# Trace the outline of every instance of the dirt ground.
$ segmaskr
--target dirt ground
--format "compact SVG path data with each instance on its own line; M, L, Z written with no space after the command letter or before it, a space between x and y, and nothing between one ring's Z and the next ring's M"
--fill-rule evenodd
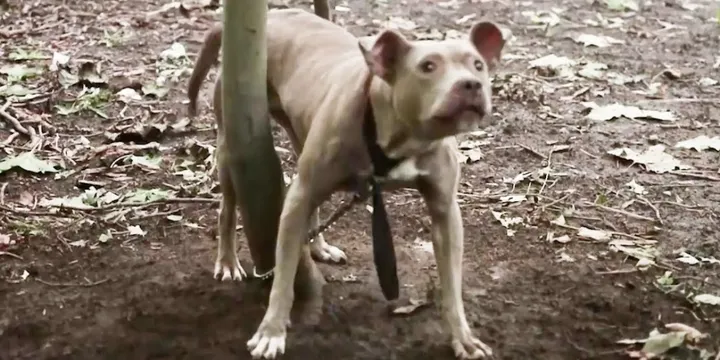
M720 27L714 15L718 5L706 0L642 2L638 12L612 10L602 1L348 1L336 4L336 20L361 37L393 24L411 38L466 32L475 19L490 18L512 33L494 83L495 115L502 124L474 137L463 153L483 156L464 166L460 198L465 227L464 298L467 315L476 334L494 349L497 359L625 359L634 347L616 343L622 339L645 338L653 328L681 322L711 335L699 345L710 352L720 351L720 308L694 301L695 294L720 295L720 181L718 152L674 148L677 141L720 134L720 87L705 78L720 80ZM175 124L185 118L185 89L190 61L164 85L168 94L125 103L112 96L102 108L61 115L63 104L79 104L81 86L63 88L47 68L55 51L70 56L71 69L88 60L107 81L101 85L85 76L85 83L116 91L129 87L139 90L162 74L158 56L175 42L185 45L193 61L205 30L221 16L212 8L164 9L162 1L9 0L11 7L0 19L0 66L24 64L45 68L46 73L20 82L39 93L35 98L14 101L7 111L36 133L37 157L64 164L63 172L44 174L15 170L0 173L0 359L249 359L245 344L259 324L266 307L267 288L258 282L224 283L213 280L218 191L215 177L203 162L214 142L208 78L200 100L201 115L182 131L132 134L133 125ZM296 323L289 331L286 359L453 359L436 304L405 316L391 316L377 284L372 259L368 211L357 206L325 234L327 241L345 250L350 261L343 265L320 264L328 283L324 290L324 313L319 324ZM427 250L429 220L418 193L406 189L386 197L396 241L403 300L436 298L435 260ZM120 195L135 189L159 189L188 200L132 207L53 211L42 200L81 194L92 185ZM605 153L614 148L644 149L653 144L666 144L666 151L695 170L657 173ZM552 54L576 60L575 72L587 62L604 62L610 71L637 79L621 84L529 66L530 61ZM623 118L606 121L588 120L585 101L603 105L616 103L672 112L677 118L673 122ZM30 151L33 143L0 117L1 158ZM603 47L584 46L574 40L580 34L606 35L625 42ZM11 60L18 49L38 52L42 59ZM579 237L579 227L601 231L612 239ZM253 269L241 230L241 263ZM295 168L292 154L280 151L286 173ZM321 210L328 217L343 197L338 195ZM276 145L290 150L287 138L275 128ZM507 228L495 216L522 221ZM148 150L125 143L156 141ZM290 7L310 8L309 1L287 2ZM540 11L553 12L536 22L531 15ZM158 161L145 167L136 157ZM0 75L0 86L10 83L7 75ZM702 359L687 353L674 358ZM106 148L111 139L122 146ZM562 213L565 223L552 224Z

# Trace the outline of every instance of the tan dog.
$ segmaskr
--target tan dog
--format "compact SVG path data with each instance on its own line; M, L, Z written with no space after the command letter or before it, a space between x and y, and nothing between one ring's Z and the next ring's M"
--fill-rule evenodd
M268 94L270 115L288 132L299 155L297 169L298 175L287 191L279 226L275 274L267 311L257 331L247 344L253 357L271 359L284 352L294 293L293 284L301 256L307 256L302 247L312 224L316 222L317 207L333 193L359 181L367 181L373 169L363 135L363 115L366 107L371 105L376 125L377 142L388 157L403 160L383 181L386 188L413 187L419 190L428 207L432 222L432 237L441 286L442 313L451 333L452 346L458 358L480 358L492 355L491 349L473 335L465 315L461 292L463 245L463 226L457 195L460 172L456 153L457 145L454 135L491 125L491 93L489 72L499 59L504 43L501 31L493 23L483 22L474 25L467 40L457 40L410 42L397 32L387 30L378 35L370 49L359 44L359 40L341 27L302 10L286 9L268 12ZM219 40L205 44L191 79L189 91L192 113L200 84L219 49ZM234 219L226 212L236 205L224 195L220 247L225 249L227 260L219 259L220 265L234 267ZM218 145L218 162L223 191L232 191L226 170L222 170L222 151L226 151ZM221 121L220 77L216 83L214 104L217 120ZM219 25L210 32L209 39L221 32Z

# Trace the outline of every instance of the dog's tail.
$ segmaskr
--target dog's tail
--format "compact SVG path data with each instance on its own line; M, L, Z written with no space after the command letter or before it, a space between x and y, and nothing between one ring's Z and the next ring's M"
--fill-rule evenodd
M222 31L222 25L219 24L212 27L207 33L190 77L188 88L188 96L189 100L188 111L189 116L194 117L197 111L197 98L202 84L211 66L215 64L221 47Z

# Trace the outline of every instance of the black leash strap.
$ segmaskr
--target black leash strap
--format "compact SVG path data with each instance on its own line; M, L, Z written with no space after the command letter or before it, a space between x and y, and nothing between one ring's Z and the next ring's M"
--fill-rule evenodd
M392 236L387 213L384 204L381 187L375 177L384 177L397 165L404 159L392 159L387 156L377 143L376 125L373 110L370 102L368 99L365 110L363 129L363 134L374 170L374 174L370 177L369 182L371 186L373 211L371 220L372 226L373 249L374 261L380 284L384 297L388 300L396 300L399 296L399 282L397 272L396 258Z

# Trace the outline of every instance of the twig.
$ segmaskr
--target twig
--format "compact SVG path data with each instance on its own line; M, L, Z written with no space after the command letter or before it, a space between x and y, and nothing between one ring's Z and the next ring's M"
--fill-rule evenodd
M715 181L720 181L720 178L709 175L698 174L694 173L685 172L677 171L673 170L668 173L679 176L683 176L692 178L708 180Z
M714 98L675 98L673 99L647 99L638 101L638 103L691 103L712 104L720 104L720 99Z
M675 279L680 280L695 280L705 284L711 285L720 288L720 283L718 283L708 279L695 276L673 276Z
M651 208L652 208L655 213L657 220L658 221L660 225L664 225L659 209L654 205L646 198L638 195L638 198L646 204Z
M659 204L665 204L678 206L690 211L699 212L703 212L703 209L705 209L705 207L697 205L687 205L681 204L677 202L667 201L660 201Z
M621 274L625 274L637 272L639 270L636 268L630 268L628 269L623 269L604 271L595 271L596 276L597 275L606 275Z
M90 287L99 285L109 281L111 279L109 278L89 283L57 283L46 281L36 276L35 280L41 283L49 286L62 287Z
M1 145L3 147L8 146L21 134L17 132L16 132L12 132Z
M569 193L567 194L561 198L556 200L553 200L551 203L541 206L541 211L543 211L544 212L546 208L550 207L559 203L563 202L573 194L574 193Z
M4 205L5 201L5 199L4 198L6 189L9 183L8 182L4 182L0 188L0 205Z
M540 158L544 160L547 160L547 157L537 151L526 145L518 143L517 145L529 152L535 156Z
M4 251L0 251L0 256L8 256L13 257L20 260L22 260L24 259L20 256L10 252Z
M655 222L655 219L623 210L589 202L586 201L585 204L591 206L607 211L612 212L630 217L638 220L642 220L651 222Z
M87 212L100 211L104 211L124 207L142 207L154 205L167 204L197 203L219 203L220 199L200 198L169 198L167 199L161 199L144 202L130 203L125 202L90 208L85 208L63 205L50 205L53 207Z
M51 212L42 212L32 211L18 210L4 205L0 205L0 209L17 215L28 216L42 216L65 217L74 217L70 214L66 214Z
M182 209L174 209L172 210L163 212L159 212L148 214L142 215L132 218L132 220L137 220L148 219L158 217L162 217L167 215L171 215L180 211Z
M0 108L0 116L6 119L6 120L16 131L25 135L31 138L31 133L22 125L18 119L11 115L6 111L11 104L10 101L6 101L2 108Z

